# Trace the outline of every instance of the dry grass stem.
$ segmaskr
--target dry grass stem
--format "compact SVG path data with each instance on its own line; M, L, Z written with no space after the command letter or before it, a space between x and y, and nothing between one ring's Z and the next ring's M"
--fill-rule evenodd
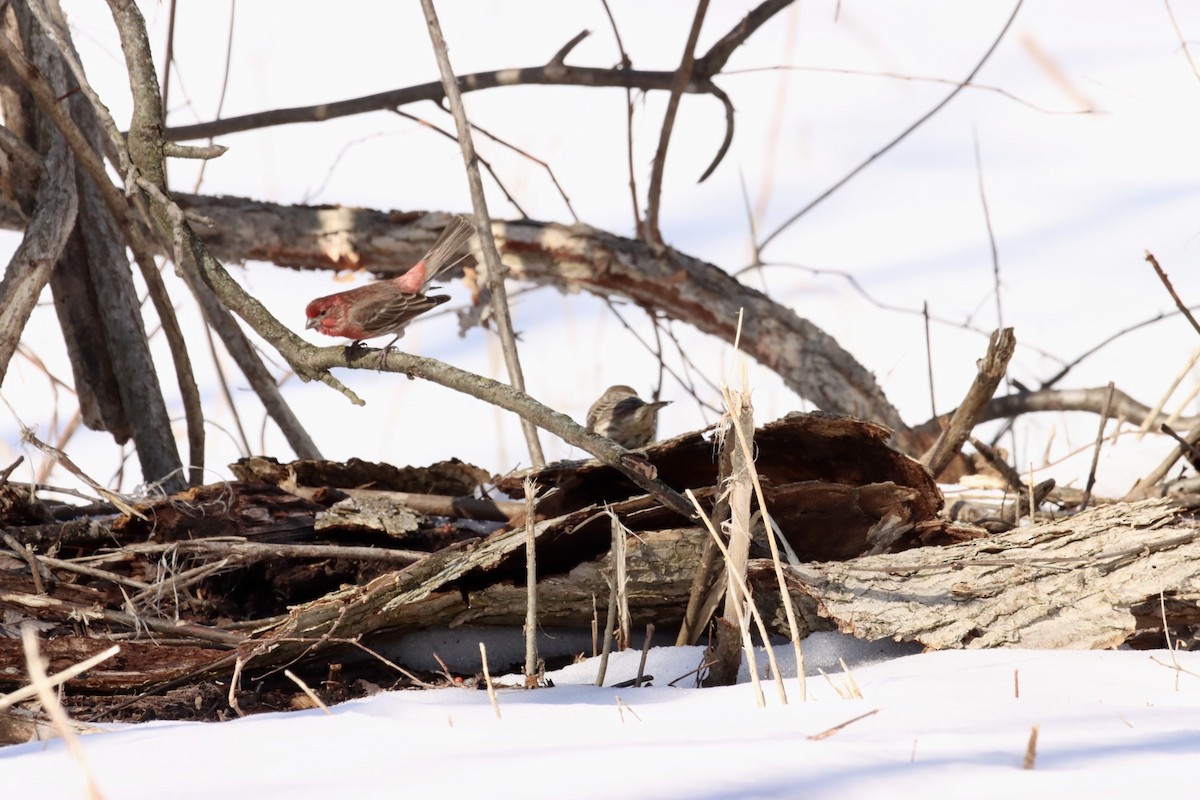
M1027 770L1031 770L1035 768L1036 760L1038 733L1039 729L1037 725L1032 726L1023 761L1023 769Z
M1177 375L1159 400L1146 416L1139 428L1136 441L1140 441L1154 426L1155 421L1169 400L1183 380L1200 360L1200 349L1196 349L1191 356L1185 366Z
M240 717L246 716L239 704L236 694L240 686L240 677L245 665L245 659L240 655L235 659L234 669L230 681L227 701L231 709Z
M103 796L98 787L86 756L79 742L69 717L59 702L46 671L39 651L37 634L33 625L25 623L21 630L23 650L31 683L44 710L50 718L56 730L63 739L70 755L82 772L88 796L91 800L102 800Z
M787 703L786 692L763 619L753 599L743 576L732 569L727 569L727 573L738 586L757 628L767 654L782 702ZM694 494L689 489L684 492L693 503L700 518L725 559L728 568L729 562L729 552L707 514L705 514ZM753 658L752 646L748 644L746 648L748 660ZM757 670L752 668L751 675L757 686ZM741 614L736 605L732 607L740 622ZM748 628L745 635L748 641Z
M620 521L616 514L609 510L613 528L613 549L612 553L618 616L618 623L615 633L618 650L623 651L628 648L631 636L631 615L629 607L628 589L627 537L631 532Z
M113 645L104 651L82 661L46 678L47 685L51 688L56 687L77 676L94 668L99 664L120 652L119 645ZM31 684L20 688L10 693L0 696L0 712L16 704L36 696L38 692L37 687Z
M839 657L838 661L846 678L846 684L850 692L851 699L863 699L863 695L850 669L842 657Z
M624 713L627 709L631 715L640 722L642 721L639 715L618 696L615 696L617 706L621 719L622 723L624 723Z
M781 532L770 515L752 454L750 443L753 429L745 430L734 415L734 430L745 461L759 506L759 510L765 522L766 534L772 556L773 565L780 593L780 597L788 622L790 636L796 662L796 669L802 702L807 700L806 678L801 640L793 602L784 577L776 536L782 539ZM764 643L767 647L773 670L779 675L773 652L764 635ZM727 389L722 390L732 414L732 398ZM744 399L748 403L748 394L743 390Z
M929 392L931 407L931 419L937 419L943 424L944 429L944 421L940 420L938 416L937 407L934 389L934 372L932 360L932 351L930 325L930 319L928 307L928 302L924 301L922 306L927 362Z
M840 699L845 700L849 699L847 693L833 682L831 677L822 669L818 667L818 672L826 681Z
M486 645L481 641L479 645L483 675L487 693L494 712L497 719L501 719L501 712L498 703L497 694L493 683L490 676L486 649Z
M332 716L332 713L326 705L312 689L300 678L288 669L284 668L283 674L297 685L312 702L323 711L325 715Z
M1192 403L1200 393L1200 384L1196 384L1180 403L1176 411L1169 415L1163 424L1174 426L1188 409Z
M807 738L812 741L818 741L829 737L852 724L874 715L878 713L880 709L876 708L862 714L816 734L811 735Z
M1171 656L1172 665L1175 672L1175 692L1179 691L1180 674L1183 668L1178 663L1175 647L1172 645L1170 632L1165 605L1165 593L1160 588L1160 610L1166 647Z
M1036 521L1035 517L1038 505L1035 490L1035 484L1033 474L1033 466L1031 462L1029 465L1028 494L1029 518L1030 524L1034 524ZM1082 511L1084 506L1080 506Z

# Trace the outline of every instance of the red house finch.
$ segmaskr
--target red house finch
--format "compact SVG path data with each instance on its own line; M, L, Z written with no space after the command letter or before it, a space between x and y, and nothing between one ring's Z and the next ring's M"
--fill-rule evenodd
M656 439L657 411L671 401L643 402L632 388L624 385L616 385L608 388L590 408L587 415L587 428L593 432L611 439L627 449L635 449L644 447Z
M453 263L452 259L469 239L473 231L472 224L462 217L455 217L445 228L429 252L415 265L400 276L315 299L306 307L307 327L326 335L353 339L350 348L356 348L363 340L394 333L396 337L383 349L381 361L404 332L405 327L417 316L449 300L447 295L428 295L424 293L436 276Z

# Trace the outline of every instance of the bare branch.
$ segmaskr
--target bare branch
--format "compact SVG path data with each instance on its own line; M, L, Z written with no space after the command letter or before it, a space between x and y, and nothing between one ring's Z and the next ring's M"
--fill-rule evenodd
M361 97L307 106L271 110L190 125L167 128L162 132L169 141L184 141L295 123L316 122L348 116L391 109L424 100L440 103L446 96L442 82L433 82ZM649 71L582 67L552 62L541 66L496 70L459 76L456 80L460 91L466 93L494 88L533 85L565 85L591 87L618 87L646 90L669 90L677 74L672 71ZM695 94L713 94L715 86L707 79L689 82L684 88L685 92Z
M524 392L525 386L510 315L504 282L507 270L502 264L492 234L491 223L468 120L432 0L421 0L434 51L457 129L475 214L475 227L486 265L491 304L511 383L519 391ZM546 464L534 424L523 419L522 426L533 466L538 469ZM563 57L573 44L560 53ZM583 39L582 35L572 42Z
M655 256L645 244L584 226L565 226L527 221L493 223L493 231L513 278L552 285L567 293L583 290L602 297L616 295L733 343L739 307L747 311L740 348L777 373L794 392L824 410L873 420L901 432L901 446L907 426L868 371L821 329L715 266L673 250L668 257ZM427 239L414 236L411 221L424 215L420 212L386 212L364 209L286 206L232 197L214 198L179 195L175 198L187 208L215 221L206 241L217 255L230 261L252 259L303 268L345 268L349 255L384 275L399 274L425 251ZM342 232L336 259L324 234L335 217Z
M509 411L587 452L604 463L620 471L635 484L653 496L666 507L690 519L692 515L691 506L679 493L661 481L646 474L643 461L629 457L629 452L608 438L594 434L566 415L544 405L513 387L486 377L477 375L433 359L392 351L386 357L381 369L402 373L433 382ZM346 361L345 347L335 346L322 348L308 347L292 356L309 372L356 366ZM373 359L368 359L373 370L377 364Z
M696 61L694 71L695 75L711 78L721 72L730 57L748 38L777 13L791 4L794 0L765 0L747 14L740 22L713 45L705 55Z
M143 173L144 182L138 184L144 189L148 185L158 187L160 193L145 192L155 221L161 231L183 241L185 249L182 271L203 303L204 293L196 287L202 283L214 291L225 306L235 312L262 336L276 346L286 356L307 346L300 337L277 321L258 300L247 293L211 255L183 218L182 211L166 198L162 160L162 109L144 21L133 0L110 0L109 4L121 38L134 94L134 114L128 138L131 159ZM316 379L342 392L353 402L362 402L355 394L326 372L313 374L297 368L297 374L304 380Z
M1098 414L1102 412L1108 392L1107 386L1091 388L1063 390L1046 389L1012 394L991 399L984 407L978 423L1009 418L1029 413L1073 411L1084 411ZM1150 415L1149 407L1133 399L1117 388L1113 394L1111 416L1124 418L1134 425L1141 425ZM938 419L923 422L915 431L937 431ZM1200 415L1178 419L1180 423L1190 426L1200 423ZM1158 414L1151 421L1151 426L1160 425L1167 420L1165 415Z
M659 226L659 211L667 151L681 96L686 86L690 84L695 55L695 47L708 5L708 0L698 0L697 6L680 65L673 80L662 126L659 142L654 159L648 192L646 219L641 237L653 246L661 246L663 242Z

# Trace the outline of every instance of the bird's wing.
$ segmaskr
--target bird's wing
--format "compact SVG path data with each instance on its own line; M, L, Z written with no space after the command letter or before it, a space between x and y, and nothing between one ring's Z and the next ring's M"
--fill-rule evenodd
M397 292L387 292L362 299L352 307L349 315L356 324L370 336L377 336L400 333L412 319L452 299L447 295L428 295Z

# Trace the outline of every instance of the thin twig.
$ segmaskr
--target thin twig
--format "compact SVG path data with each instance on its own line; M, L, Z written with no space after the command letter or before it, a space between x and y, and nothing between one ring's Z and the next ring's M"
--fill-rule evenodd
M1145 258L1152 266L1163 284L1174 301L1177 307L1184 315L1198 333L1200 333L1200 324L1179 297L1165 272L1161 267L1153 254L1147 250L1145 254Z
M558 180L551 165L546 161L535 156L523 149L491 132L477 123L472 123L472 129L477 131L489 139L531 161L542 167L558 192L574 222L579 223L579 218L574 209L570 199L565 190ZM443 110L450 114L449 109L443 106Z
M424 560L430 556L428 552L367 546L267 543L250 542L240 539L229 539L221 540L209 539L183 540L166 543L138 543L126 545L127 550L138 553L170 552L174 551L208 553L256 558L269 558L273 557L292 558L346 559L407 565ZM145 589L150 587L144 584L137 588Z
M1180 46L1194 74L1200 80L1200 70L1192 57L1186 40L1174 14L1169 0L1164 0L1167 12L1180 43Z
M447 99L456 124L475 216L475 226L487 270L492 309L512 386L521 392L525 392L525 384L515 340L504 283L506 271L497 251L471 133L457 79L449 60L447 48L432 0L420 0ZM522 417L521 424L534 469L545 466L545 460L535 425Z
M215 115L217 119L221 118L224 106L231 69L231 65L237 0L231 0L225 50L225 59L222 74L222 82ZM192 189L192 194L198 194L201 187L208 161L206 160L201 162L197 177ZM213 137L209 135L208 140L210 146L213 142Z
M844 177L828 188L817 197L787 219L760 243L760 247L764 249L774 239L795 222L833 194L876 160L892 149L948 104L953 99L970 83L995 51L1011 26L1024 1L1017 0L1015 7L999 33L988 49L966 78L949 93L945 98L918 119L887 144L856 167Z
M655 627L653 623L647 623L643 647L641 652L637 674L634 684L635 688L641 686L644 680L645 668L654 633Z
M1163 423L1160 430L1176 440L1180 447L1184 449L1184 453L1192 467L1200 472L1200 449L1194 444L1183 437L1167 424Z
M695 385L690 383L674 369L666 364L661 351L661 347L657 348L650 345L632 326L624 317L611 299L605 297L605 303L621 325L649 352L655 355L659 364L660 374L664 372L676 380L679 384L697 403L702 409L715 413L720 413L720 409L706 402L698 395ZM651 317L657 339L660 332L660 327L657 320ZM658 397L657 391L653 397Z
M931 408L931 419L938 419L938 415L934 389L934 372L932 358L932 352L930 328L930 319L928 311L928 301L923 302L923 314L927 361L929 389Z
M1091 465L1082 499L1078 510L1082 511L1086 509L1091 498L1092 490L1094 486L1097 467L1104 436L1104 431L1109 415L1112 397L1115 387L1115 383L1110 381L1108 385L1108 394L1100 418Z
M631 195L633 215L633 230L638 230L641 224L634 158L633 128L634 110L633 89L626 86L626 136L627 166L629 177L628 183ZM613 31L620 57L619 67L623 70L631 69L632 63L624 48L616 22L607 0L601 0L603 6Z
M615 556L619 546L617 538L624 539L624 532L619 525L615 513L610 518L611 542L611 551L614 565L610 573L608 606L601 653L595 683L597 687L603 686L605 681L609 657L613 648L614 630L616 626L618 599L618 591L615 566Z
M525 639L525 688L536 688L538 675L538 650L537 646L538 606L535 523L536 519L536 485L531 477L526 477L523 484L525 494L526 576L527 611L524 629Z
M518 201L509 191L497 174L489 161L481 156L476 155L479 161L491 176L494 182L509 202L523 218L529 218L528 214ZM390 110L396 115L413 121L456 143L458 139L456 135L439 127L431 122L396 108ZM479 129L473 122L471 125L473 129Z
M45 583L52 583L53 577L44 565L40 564L36 555L30 546L17 541L11 534L0 528L0 538L13 552L17 556L26 562L30 569L34 592L39 595L46 594Z
M879 78L917 83L925 83L958 86L960 82L953 79L893 72L809 66L796 64L775 64L777 65L728 70L722 72L722 76L745 75L771 71L798 72L859 77ZM1043 114L1059 116L1088 115L1098 113L1091 108L1068 110L1060 110L1044 107L1023 98L1004 88L992 85L976 83L968 83L965 88L997 94L1020 105Z

